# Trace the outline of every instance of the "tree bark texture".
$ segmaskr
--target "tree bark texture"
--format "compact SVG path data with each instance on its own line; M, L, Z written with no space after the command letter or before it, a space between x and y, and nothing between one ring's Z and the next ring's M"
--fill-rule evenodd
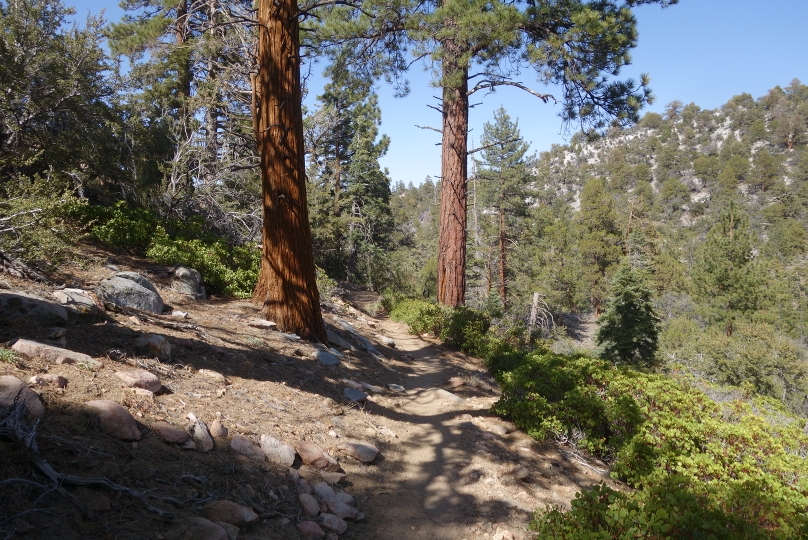
M443 61L443 74L462 72L462 83L457 87L444 87L442 107L443 124L442 139L442 172L439 235L439 249L437 265L437 299L440 304L453 307L465 305L467 200L467 145L469 104L468 83L468 67L459 65L453 58L459 58L459 53L455 56L451 50L453 44L445 44L448 55Z
M257 115L262 177L263 217L263 250L261 268L253 299L262 304L265 316L275 322L281 330L294 333L305 339L328 343L319 303L306 192L299 45L298 9L296 0L261 0L258 7L259 39L258 110Z
M499 257L500 261L499 268L499 280L500 278L499 294L503 311L507 311L508 307L507 302L507 283L506 279L507 269L507 261L506 256L507 248L506 244L507 240L506 231L505 212L504 205L500 202L499 215Z

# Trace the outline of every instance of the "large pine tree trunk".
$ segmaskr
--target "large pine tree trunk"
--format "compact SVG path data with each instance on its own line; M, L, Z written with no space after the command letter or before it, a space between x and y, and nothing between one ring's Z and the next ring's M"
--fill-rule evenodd
M462 81L458 87L444 87L443 94L442 170L439 237L439 249L437 265L437 299L440 304L455 307L463 305L465 300L466 236L467 214L467 146L469 101L468 88L468 67L459 65L455 59L460 57L460 51L452 51L453 43L445 43L446 55L442 67L444 76L460 73Z
M300 67L298 10L296 0L260 0L258 10L259 30L258 121L259 145L261 157L263 203L263 251L261 269L253 299L262 304L265 316L275 322L281 330L295 333L306 339L328 343L319 304L306 195Z
M499 293L503 312L507 310L507 283L506 279L507 271L507 267L506 252L507 248L506 244L507 238L506 234L505 211L502 202L499 209L499 257L500 261L499 268L499 277L500 281L499 288Z
M177 4L176 11L177 16L176 23L176 46L181 49L185 47L188 37L188 4L187 0L182 0ZM180 97L185 98L189 98L191 94L192 75L190 63L187 56L183 56L182 64L178 68L178 84Z

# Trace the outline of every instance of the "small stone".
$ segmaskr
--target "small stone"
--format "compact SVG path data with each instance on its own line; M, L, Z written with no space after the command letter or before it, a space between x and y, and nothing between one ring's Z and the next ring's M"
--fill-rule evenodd
M322 523L323 527L332 531L339 535L344 533L348 527L347 523L342 519L332 514L325 513L321 515Z
M346 454L364 463L369 463L373 461L377 455L379 451L377 447L371 443L362 441L363 442L344 442L338 445L337 448Z
M297 524L297 529L305 536L311 538L325 538L325 532L321 529L319 525L311 521L302 521Z
M188 319L190 315L186 312L175 310L171 312L170 316L173 317L183 319Z
M345 479L347 475L345 473L339 472L320 471L319 473L322 478L328 482L332 484L337 484Z
M305 515L310 518L316 517L320 512L320 508L319 504L314 497L309 494L305 493L301 493L298 497L302 508Z
M315 469L329 471L339 471L339 464L316 444L309 441L299 441L294 447L304 464L309 466Z
M66 388L68 381L65 377L58 375L46 373L32 376L29 380L28 384L31 386L45 386L52 385L58 388Z
M223 438L228 436L228 430L217 417L211 424L209 431L212 437L217 438Z
M247 325L251 327L266 330L277 330L277 325L275 322L263 319L255 318L251 318L247 320Z
M400 385L396 384L388 384L387 387L392 391L402 393L406 391L404 387Z
M364 401L368 399L368 394L364 392L350 388L345 388L343 392L343 396L350 401L359 403Z
M202 420L198 419L194 413L188 413L187 417L190 421L189 430L198 450L202 452L207 452L213 449L214 445L212 438L206 425Z
M181 445L188 441L189 437L188 433L184 430L176 427L166 422L160 421L150 424L151 429L155 431L163 441L172 444L179 444Z
M133 347L137 353L145 356L162 360L170 360L171 356L171 346L169 342L164 336L156 334L145 334L134 340Z
M181 445L181 449L190 451L192 450L196 450L196 445L194 441L192 440L187 440L186 442Z
M108 400L94 400L86 403L87 406L99 411L98 417L102 427L106 433L112 437L123 440L140 440L141 434L137 427L137 424L134 418L128 410L116 402Z
M342 519L355 519L359 513L354 507L350 506L341 500L330 486L324 483L316 483L313 487L318 496L322 499L332 514Z
M192 268L181 266L175 269L171 282L172 289L179 293L193 298L199 300L205 299L206 295L205 289L200 272Z
M228 500L218 500L210 503L204 507L205 516L210 520L216 522L225 522L240 528L250 525L258 520L258 515L250 508Z
M235 434L231 440L230 447L235 451L241 454L260 461L266 460L266 456L259 446L253 443L250 439L245 436L240 434Z
M227 383L226 377L222 374L218 372L212 370L206 369L199 369L197 373L219 384L226 385Z
M296 454L294 447L280 440L265 434L260 435L260 447L267 459L271 462L286 466L291 467L294 462Z
M32 358L39 358L50 363L61 364L74 364L94 370L102 368L104 364L88 355L66 349L44 344L29 340L23 339L19 339L10 347L15 351Z
M334 366L339 365L340 361L338 357L328 351L324 350L316 350L311 353L311 357L319 361L322 365Z
M487 425L488 430L493 433L497 435L502 436L506 435L511 431L507 427L501 424L492 423Z
M147 389L152 392L158 392L162 387L160 380L156 375L144 369L135 369L133 370L121 371L114 373L118 378L122 380L127 387Z
M336 491L336 494L339 499L346 504L350 506L355 506L355 502L353 497L348 493L344 491Z
M327 531L326 533L325 540L339 540L339 536L337 534L332 531Z
M522 466L518 466L509 473L512 477L518 480L524 480L529 476L530 472L526 467Z
M380 335L381 334L377 334L373 337L376 337L380 342L386 346L393 348L395 348L396 345L394 340L386 336Z
M372 385L368 383L362 381L361 385L363 390L366 390L372 393L379 394L380 394L384 393L384 389L380 387Z
M342 379L342 381L346 386L355 390L362 391L364 390L364 386L360 383L357 382L350 379Z
M140 388L133 388L132 390L135 395L152 399L154 398L154 392L151 391L146 389Z

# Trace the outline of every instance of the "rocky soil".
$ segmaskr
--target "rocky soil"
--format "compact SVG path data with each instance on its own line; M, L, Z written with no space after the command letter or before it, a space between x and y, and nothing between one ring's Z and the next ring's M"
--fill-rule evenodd
M84 264L63 268L54 286L3 275L0 289L0 429L0 534L3 538L204 540L328 538L363 539L527 539L531 512L549 505L567 507L577 491L608 480L606 465L579 455L569 447L538 443L488 412L498 395L498 388L479 360L448 349L427 337L413 336L378 312L378 297L358 289L322 304L332 349L302 341L273 329L251 302L219 297L201 298L202 291L182 282L187 274L88 246ZM107 289L113 275L159 295L137 309L111 298Z

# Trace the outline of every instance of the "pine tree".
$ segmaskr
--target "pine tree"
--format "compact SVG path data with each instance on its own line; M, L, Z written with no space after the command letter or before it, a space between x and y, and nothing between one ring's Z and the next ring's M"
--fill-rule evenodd
M481 197L480 204L495 210L497 219L498 264L499 268L498 280L500 305L504 312L508 309L508 278L507 248L510 230L516 217L526 213L526 186L530 178L527 173L525 156L529 148L528 144L522 141L517 122L513 122L502 106L494 114L494 122L484 124L481 146L482 159L478 161Z
M655 364L660 324L660 320L655 311L653 306L648 274L640 258L630 254L622 260L611 281L611 293L605 310L599 319L596 337L597 343L604 346L603 355L614 362L648 367Z
M764 277L760 266L754 261L752 253L752 238L748 228L748 221L734 202L730 202L729 207L719 215L718 220L708 233L700 254L692 271L692 277L697 296L703 306L703 314L710 323L721 325L728 336L732 334L734 322L739 319L747 319L764 305Z

